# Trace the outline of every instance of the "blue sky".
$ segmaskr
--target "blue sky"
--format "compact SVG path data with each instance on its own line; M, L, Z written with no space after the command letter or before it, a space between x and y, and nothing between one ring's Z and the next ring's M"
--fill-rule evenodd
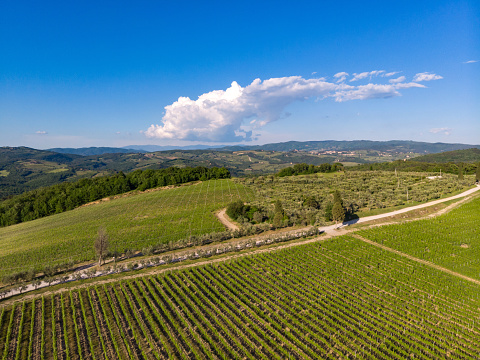
M136 144L176 145L189 144L228 144L242 142L257 144L293 140L382 140L401 139L434 142L480 143L480 1L427 1L296 1L286 5L280 2L155 2L87 1L31 2L6 0L0 3L0 146L60 147L121 146Z

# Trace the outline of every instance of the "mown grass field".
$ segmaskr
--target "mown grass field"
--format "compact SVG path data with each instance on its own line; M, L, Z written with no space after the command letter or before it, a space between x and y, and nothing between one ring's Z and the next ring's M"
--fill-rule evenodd
M326 241L242 258L224 263L111 283L39 298L3 308L0 317L0 351L5 358L112 359L207 359L307 359L330 358L387 359L477 359L480 352L480 313L479 286L375 247L349 236L345 236Z
M48 264L53 265L71 260L76 262L94 259L94 240L100 227L104 226L110 239L110 250L122 252L127 249L138 250L153 245L185 238L189 236L225 230L223 226L216 218L213 212L224 207L230 202L237 199L250 199L253 193L242 184L237 184L230 180L213 180L167 189L147 192L81 207L71 211L0 229L0 276L8 273L31 268L41 269Z
M362 231L358 233L366 238L402 252L428 261L464 275L480 280L480 196L442 216L431 219L415 221L405 224L384 226Z

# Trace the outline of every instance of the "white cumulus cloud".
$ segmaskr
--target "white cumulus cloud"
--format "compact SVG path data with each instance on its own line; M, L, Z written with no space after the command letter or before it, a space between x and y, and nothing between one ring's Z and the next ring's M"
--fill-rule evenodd
M174 103L165 107L165 114L163 118L163 125L151 125L146 132L147 136L152 137L172 139L214 141L228 141L251 140L252 130L245 130L242 126L243 120L251 118L262 119L256 123L255 127L262 126L281 117L283 109L289 104L295 101L300 101L313 96L325 96L334 91L336 86L321 79L305 79L299 76L290 76L292 77L273 78L266 80L255 79L249 86L241 87L235 80L228 89L214 91L201 95L196 101L186 97L181 97Z
M449 135L452 133L452 129L451 128L443 127L441 128L433 128L429 130L430 133L437 134L443 134L448 136Z
M413 81L415 82L426 81L430 81L434 80L443 79L443 77L442 76L426 72L422 73L417 73L414 77Z
M333 77L337 79L337 83L340 82L342 82L346 80L347 76L349 76L350 75L346 72L340 72L333 75L335 76Z
M36 134L43 135L47 134L47 132L45 131L36 131Z
M348 73L342 72L334 75L336 82L329 82L322 78L306 79L300 76L281 77L264 80L256 79L250 84L244 87L234 81L227 90L215 90L201 95L195 100L185 97L179 97L177 101L165 107L165 113L160 124L152 124L144 133L147 137L190 141L227 142L249 141L254 139L256 130L273 121L287 118L290 114L284 111L287 106L294 102L314 98L321 100L332 98L339 102L380 98L387 98L401 95L399 90L415 87L422 88L426 86L414 82L406 83L400 81L387 84L379 84L371 83L354 87L343 82ZM367 72L367 76L374 76L381 75L384 71L377 71Z
M362 85L355 87L345 88L338 91L334 94L335 99L337 102L341 102L351 100L362 100L380 98L388 98L401 95L398 89L405 89L414 87L423 88L426 86L420 84L411 82L412 83L384 84L375 84L371 83L366 85Z
M374 71L358 73L359 74L355 73L352 75L354 76L350 81L350 82L357 81L368 77L371 78L375 76L380 76L386 72L383 70L374 70Z
M385 73L384 76L385 77L390 77L398 73L399 72L387 72L389 73Z
M390 79L389 82L395 84L393 83L398 83L403 82L407 79L406 78L405 76L401 76L395 79Z

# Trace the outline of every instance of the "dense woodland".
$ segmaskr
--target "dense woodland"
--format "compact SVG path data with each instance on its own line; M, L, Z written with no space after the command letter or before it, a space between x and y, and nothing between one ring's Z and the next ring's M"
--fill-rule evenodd
M81 205L110 196L124 193L133 190L143 191L150 188L180 184L192 181L230 178L230 172L224 168L208 168L204 167L188 168L171 167L166 169L156 170L137 170L127 174L121 172L112 176L106 176L89 179L84 179L74 182L66 182L53 186L37 189L14 197L0 203L0 226L7 226L39 218L73 209Z

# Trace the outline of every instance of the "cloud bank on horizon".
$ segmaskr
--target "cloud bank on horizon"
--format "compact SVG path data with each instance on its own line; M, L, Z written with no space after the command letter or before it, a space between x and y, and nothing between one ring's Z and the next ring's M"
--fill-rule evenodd
M430 73L417 73L411 82L406 82L406 76L401 76L395 79L391 79L386 84L370 82L364 85L352 85L345 83L351 74L340 72L333 76L335 82L330 82L323 78L306 79L300 76L293 76L261 80L257 78L249 85L242 87L235 80L227 90L216 90L200 95L197 100L193 100L188 97L181 97L171 105L165 106L165 114L160 125L153 124L144 132L146 136L152 138L197 141L220 142L230 142L251 141L256 139L254 132L269 123L280 119L288 115L284 113L285 107L294 102L315 98L321 100L332 98L337 102L386 98L401 96L400 90L411 88L426 88L421 82L443 79L441 75ZM348 83L359 81L363 79L382 78L388 78L398 73L381 70L375 70L370 72L354 73Z

